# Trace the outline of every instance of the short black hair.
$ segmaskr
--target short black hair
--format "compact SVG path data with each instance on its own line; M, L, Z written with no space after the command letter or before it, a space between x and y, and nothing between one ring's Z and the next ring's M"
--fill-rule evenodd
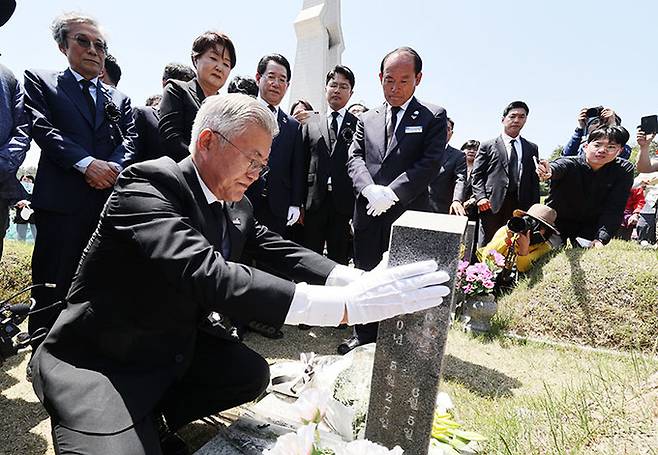
M418 53L410 47L404 46L395 49L386 54L382 60L380 66L380 73L383 73L385 62L389 57L397 53L407 53L411 55L414 59L414 70L416 75L422 71L422 60Z
M455 130L454 129L455 122L451 119L452 118L447 117L447 122L450 123L451 127L451 129Z
M477 150L480 146L480 142L476 140L468 140L462 145L461 149L462 151L468 149L473 149Z
M503 117L507 116L509 112L513 109L524 109L526 113L526 115L529 115L529 108L527 104L525 102L521 101L514 101L509 104L506 107L503 112Z
M629 132L624 127L616 125L609 126L607 125L596 129L590 133L587 139L587 143L589 143L597 140L606 139L610 142L618 145L625 146L630 137Z
M148 97L145 102L145 106L158 106L160 103L162 99L162 95L160 94L156 94Z
M290 115L292 115L296 107L300 104L304 106L305 110L313 111L313 108L309 101L303 99L299 99L293 103L290 108Z
M272 61L285 67L287 74L287 81L290 82L291 80L291 69L290 64L286 58L280 54L272 53L274 54L268 54L262 57L259 62L257 66L257 73L264 76L266 69L269 62Z
M214 49L218 47L222 47L224 51L229 51L230 68L234 68L236 64L236 51L233 43L227 35L223 33L214 31L207 31L196 37L193 43L191 55L192 61L196 67L196 60L209 49Z
M349 82L352 90L354 89L355 83L355 77L351 69L346 66L342 65L336 65L332 70L327 73L326 78L325 85L329 84L329 81L333 79L337 73L343 75Z
M105 58L104 65L104 71L107 75L114 83L117 86L121 78L122 72L120 67L117 62L116 58L113 56L108 54Z
M194 70L190 66L178 63L170 63L165 66L163 73L162 80L165 81L172 79L173 80L177 80L187 82L193 79L196 75Z
M252 78L237 75L229 82L227 90L228 93L240 93L248 95L253 97L257 97L259 89L256 80Z

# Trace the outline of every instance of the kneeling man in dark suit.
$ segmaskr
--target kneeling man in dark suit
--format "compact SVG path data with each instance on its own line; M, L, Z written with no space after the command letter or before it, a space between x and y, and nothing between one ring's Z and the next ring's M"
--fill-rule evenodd
M243 195L248 186L267 170L267 158L277 123L267 108L247 95L233 94L206 98L194 122L189 157L178 163L167 157L130 166L121 175L82 258L67 297L67 306L31 361L35 391L51 416L56 453L129 454L173 453L159 443L164 435L171 443L172 432L184 424L257 398L269 382L268 364L260 355L228 336L222 337L216 326L226 318L239 322L258 321L279 328L283 323L335 326L341 323L366 323L435 306L449 290L440 284L449 278L445 272L438 272L434 260L367 273L337 264L282 238L253 219L251 203ZM261 262L302 283L296 284L230 260L248 251Z

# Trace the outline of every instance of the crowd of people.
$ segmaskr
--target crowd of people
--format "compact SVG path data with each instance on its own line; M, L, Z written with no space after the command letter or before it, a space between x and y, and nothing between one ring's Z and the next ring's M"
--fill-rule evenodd
M336 65L325 77L326 112L319 112L305 100L294 100L288 113L280 107L292 80L290 62L275 52L255 62L255 78L235 76L228 84L228 95L219 95L236 63L236 46L226 34L208 30L197 37L191 45L191 66L170 63L163 71L162 92L136 108L118 88L122 72L94 18L67 13L53 20L52 35L68 66L62 71L25 70L23 83L0 64L0 151L3 227L13 204L27 225L36 227L32 269L33 284L54 283L56 287L36 287L32 293L40 312L30 317L29 330L36 353L31 364L36 391L52 418L57 453L71 453L83 446L96 453L185 453L173 431L192 420L255 398L267 382L267 363L238 341L245 329L280 338L281 324L355 325L354 334L337 348L341 355L377 338L377 321L437 304L448 290L438 285L448 279L430 263L389 273L383 266L392 224L406 209L465 216L479 224L481 251L514 249L520 271L527 271L538 257L568 241L575 247L603 247L624 227L655 241L655 198L640 197L652 180L642 176L633 191L634 165L630 160L629 134L612 108L583 109L578 116L578 127L561 157L551 162L540 159L537 145L520 135L531 111L524 101L513 101L501 111L501 135L485 141L469 140L458 149L449 145L456 124L443 107L420 100L413 95L422 78L423 60L413 48L400 47L383 56L379 70L384 102L369 109L361 103L349 104L357 78L347 65ZM32 139L42 149L35 180L21 185L15 177ZM639 172L658 171L648 152L653 135L637 130ZM382 305L392 287L399 295L400 305ZM540 204L540 181L551 185L545 204Z

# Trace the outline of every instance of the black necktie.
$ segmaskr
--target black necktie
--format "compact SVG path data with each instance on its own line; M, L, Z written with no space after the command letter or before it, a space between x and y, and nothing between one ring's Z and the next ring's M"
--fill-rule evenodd
M515 140L510 141L511 149L508 166L509 174L510 188L514 190L518 190L519 178L518 159L518 155L515 146Z
M96 112L95 103L90 92L90 88L92 84L91 82L85 79L83 79L79 82L82 88L82 92L86 102L93 122L95 119L95 110Z
M395 129L397 124L397 117L398 113L402 108L398 106L391 106L391 116L390 121L387 128L386 134L387 148L390 143L395 133Z
M276 115L276 109L273 105L269 104L268 103L268 108L270 109L272 113Z
M332 117L331 125L331 129L333 130L335 136L337 137L338 133L338 124L337 119L340 114L337 112L335 111L331 113Z
M212 203L211 202L210 207L217 220L220 230L221 253L225 260L228 260L230 253L230 237L228 231L228 225L226 216L222 202L216 201Z

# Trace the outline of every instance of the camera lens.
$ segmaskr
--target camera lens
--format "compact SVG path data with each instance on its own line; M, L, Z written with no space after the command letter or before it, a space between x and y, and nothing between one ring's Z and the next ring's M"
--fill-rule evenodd
M512 232L517 233L524 232L528 230L527 222L524 217L519 217L513 216L515 217L510 218L507 224L507 226Z

